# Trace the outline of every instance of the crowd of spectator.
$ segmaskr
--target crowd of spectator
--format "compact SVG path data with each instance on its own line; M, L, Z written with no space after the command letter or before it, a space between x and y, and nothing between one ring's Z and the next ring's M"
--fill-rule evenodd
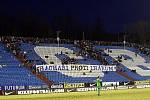
M80 40L82 41L76 40L74 42L63 39L61 42L66 43L73 43L78 47L82 49L77 53L76 52L77 57L78 55L83 56L86 58L91 58L91 57L95 59L100 61L102 64L107 65L109 64L105 56L109 56L106 54L105 54L103 49L100 49L98 50L94 48L94 45L111 46L124 46L124 44L120 42L120 43L113 42L95 41L87 41ZM0 37L0 41L6 44L6 46L13 54L19 58L25 63L29 63L33 65L37 61L30 61L26 56L27 52L21 50L20 47L21 43L28 43L36 45L40 45L42 43L57 43L57 39L45 38L37 38L25 37L27 38L21 37L15 37L11 36L13 37ZM126 42L126 47L133 47L137 49L137 53L136 51L135 56L139 53L142 53L149 57L150 57L150 49L141 45L139 45L134 43L130 43ZM76 59L72 58L67 58L67 61L65 58L64 63L64 64L69 63L75 63L76 61ZM112 64L119 64L119 63L121 60L121 56L119 56L117 62L115 59ZM109 53L113 52L107 48L104 49L107 49Z

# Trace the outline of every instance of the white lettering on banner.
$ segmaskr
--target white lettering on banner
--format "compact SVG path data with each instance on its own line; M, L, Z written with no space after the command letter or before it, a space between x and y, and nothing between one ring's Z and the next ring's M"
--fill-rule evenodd
M128 89L128 86L118 86L117 89L121 90L122 89Z
M39 86L30 86L29 84L29 89L41 89L43 87Z
M59 84L55 85L51 85L51 88L63 88L63 85L62 84Z
M64 92L64 89L51 89L49 90L30 90L22 91L18 91L18 95L23 94L41 94L54 93L59 93Z
M51 88L51 92L57 93L61 93L65 92L64 89L56 89L52 90Z
M96 91L98 89L96 87L93 87L89 88L77 88L78 93L79 92L86 91Z
M56 71L67 70L65 71L74 70L80 70L78 71L85 70L92 70L90 71L94 70L107 71L116 71L116 65L36 65L36 68L37 72L46 71Z
M67 89L67 92L74 92L76 90L74 89Z
M102 82L102 86L106 86L104 87L108 86L112 86L113 85L114 86L119 85L119 82Z
M101 90L114 90L116 88L113 86L109 87L102 87Z
M138 85L135 87L140 88L150 88L150 85Z
M136 87L133 85L128 86L129 89L132 89Z
M18 91L18 94L33 94L46 93L50 93L48 91L44 90L29 90L25 91Z
M25 89L25 86L5 86L5 90L21 90Z

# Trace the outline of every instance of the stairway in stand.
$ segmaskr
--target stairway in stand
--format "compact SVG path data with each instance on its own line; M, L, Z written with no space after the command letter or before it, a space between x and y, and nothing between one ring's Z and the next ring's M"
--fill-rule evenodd
M116 71L118 74L126 78L131 81L134 81L134 79L126 74L125 72L117 71Z
M29 69L32 73L33 74L37 76L37 77L43 81L44 81L50 88L53 83L53 81L50 81L47 77L40 73L36 73L36 71L32 69L33 64L31 63L27 63L23 56L24 55L18 55L16 56L18 60L19 59L22 63L23 65L24 63L25 68L26 66L28 70Z

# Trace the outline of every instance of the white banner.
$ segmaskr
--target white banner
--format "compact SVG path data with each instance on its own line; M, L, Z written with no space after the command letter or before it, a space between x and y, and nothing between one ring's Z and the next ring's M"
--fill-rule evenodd
M56 71L67 70L65 71L75 70L78 71L76 70L81 71L84 70L82 71L86 70L93 71L93 70L106 71L116 71L116 65L55 65L51 64L53 65L36 65L36 70L37 72L46 71Z

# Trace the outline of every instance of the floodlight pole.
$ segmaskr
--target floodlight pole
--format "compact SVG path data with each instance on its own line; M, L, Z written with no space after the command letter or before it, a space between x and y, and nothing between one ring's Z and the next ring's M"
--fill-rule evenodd
M83 40L85 40L85 35L83 31Z
M59 36L60 31L55 32L57 33L57 38L58 48L59 46L60 39Z
M119 45L119 39L120 41L119 36L119 32L117 33L118 41L118 47Z
M124 50L125 50L125 46L126 42L125 38L126 38L124 34L124 41L123 42L124 46Z

